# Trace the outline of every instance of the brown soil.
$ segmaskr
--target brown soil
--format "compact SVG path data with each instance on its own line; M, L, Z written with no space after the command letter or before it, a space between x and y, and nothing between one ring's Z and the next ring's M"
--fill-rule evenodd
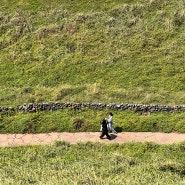
M66 141L72 144L75 144L81 142L86 142L90 141L90 142L111 143L116 143L137 142L153 142L159 144L169 144L181 142L185 141L185 133L170 133L148 132L124 132L116 134L110 133L112 139L110 140L109 140L105 137L106 138L99 140L100 132L81 132L73 133L63 132L61 133L53 133L31 134L0 134L0 147L11 146L35 145L42 144L51 144L55 142L56 141Z

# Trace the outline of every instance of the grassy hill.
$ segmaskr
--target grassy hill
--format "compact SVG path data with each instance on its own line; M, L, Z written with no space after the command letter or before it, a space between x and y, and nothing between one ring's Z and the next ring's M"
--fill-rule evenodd
M46 101L101 102L161 104L185 104L185 62L184 64L185 46L184 32L185 14L184 10L185 6L183 1L152 0L148 1L144 0L116 0L112 1L94 0L96 1L78 0L63 1L57 0L50 1L36 0L31 1L27 0L23 1L19 0L1 0L0 5L0 67L1 71L0 76L0 105L13 106L25 103Z
M14 107L26 103L49 102L72 102L131 103L177 105L185 105L185 48L185 3L181 0L148 0L105 0L97 0L93 1L85 0L23 0L1 0L0 6L0 106ZM77 113L72 110L62 111L31 114L9 112L0 114L0 133L15 132L23 133L30 132L74 131L73 124L78 121L82 122L83 126L79 131L99 131L99 122L106 114L108 110L103 111L83 110ZM153 114L148 117L128 111L124 112L114 112L120 130L131 131L158 131L169 132L174 131L185 132L184 121L184 112L172 114L161 113Z
M185 105L185 5L184 0L40 0L0 0L0 106L14 107L24 103L51 102L55 101L70 102L77 102L128 103ZM0 184L54 184L116 184L147 184L184 184L185 165L184 160L185 143L161 146L150 143L130 143L122 145L114 144L107 145L89 143L72 145L63 141L57 141L55 145L49 146L5 147L0 148ZM97 110L83 109L75 112L72 108L63 110L29 113L12 111L0 112L0 133L23 133L95 131L99 131L99 121L106 115L108 110ZM154 113L148 116L130 111L113 111L117 124L113 126L119 131L185 132L184 120L185 112L165 113L166 112ZM76 123L82 123L81 129L74 129Z
M0 170L1 174L0 179L1 184L6 185L14 184L15 185L21 184L28 185L32 184L59 185L64 185L99 184L104 185L111 184L118 185L122 184L127 185L131 184L144 185L154 185L158 184L163 185L170 184L177 185L184 185L185 162L185 143L169 145L158 145L151 143L128 143L123 145L115 144L109 144L109 145L98 143L81 143L74 145L64 142L57 141L54 145L38 146L10 147L0 147L0 154L1 155L0 162L1 166Z

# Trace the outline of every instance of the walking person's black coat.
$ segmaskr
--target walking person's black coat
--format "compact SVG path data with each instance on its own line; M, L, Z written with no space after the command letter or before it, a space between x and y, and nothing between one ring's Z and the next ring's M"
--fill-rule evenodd
M106 135L107 136L107 140L108 138L110 141L111 137L108 133L107 124L106 118L105 120L104 118L101 122L102 128L102 132L100 136L100 140L101 139Z

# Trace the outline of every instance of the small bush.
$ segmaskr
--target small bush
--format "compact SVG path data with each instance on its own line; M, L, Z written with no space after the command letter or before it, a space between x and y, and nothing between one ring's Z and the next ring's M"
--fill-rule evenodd
M74 130L80 130L84 125L84 120L77 118L79 119L77 119L73 122L73 126Z

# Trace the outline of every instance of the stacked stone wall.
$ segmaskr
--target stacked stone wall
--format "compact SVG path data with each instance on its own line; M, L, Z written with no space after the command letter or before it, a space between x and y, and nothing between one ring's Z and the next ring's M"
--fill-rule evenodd
M0 112L15 111L35 112L40 111L54 111L62 109L71 108L72 108L75 110L79 110L85 108L100 110L106 109L113 110L123 110L121 111L128 110L132 110L136 112L146 113L159 112L172 112L170 113L177 112L184 112L185 110L185 106L183 105L170 106L168 105L156 105L136 104L127 104L129 103L124 104L120 104L112 103L108 104L102 103L79 103L61 102L53 102L49 103L33 103L25 104L18 106L15 108L4 107L0 107Z

